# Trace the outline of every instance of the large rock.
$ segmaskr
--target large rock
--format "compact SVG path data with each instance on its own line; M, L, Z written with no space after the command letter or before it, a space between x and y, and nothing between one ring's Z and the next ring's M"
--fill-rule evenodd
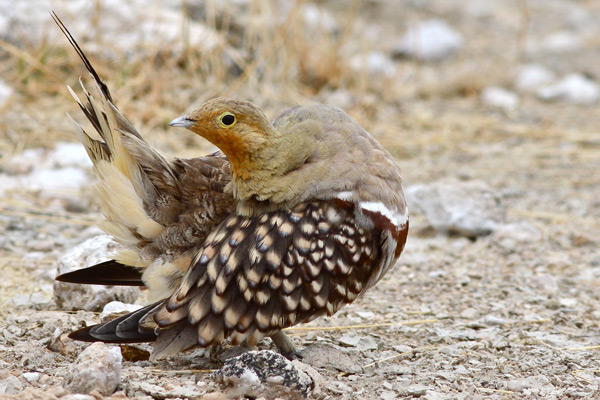
M235 388L228 394L237 397L260 397L273 398L277 397L286 398L297 398L301 396L306 397L314 386L314 382L308 374L295 366L296 361L292 362L281 355L272 351L265 350L247 352L238 357L228 359L223 366L213 374L216 379Z
M54 300L60 310L76 310L101 311L104 305L112 301L119 301L125 303L134 303L139 294L139 289L135 287L124 287L97 285L87 285L61 282L55 281L54 286ZM74 248L58 260L58 274L62 274L110 260L110 255L116 244L109 235L100 235L87 240Z
M71 391L77 393L88 394L95 390L105 396L109 396L115 391L119 384L122 365L122 358L120 348L115 346L108 346L100 342L96 342L89 346L80 354L72 365L65 378L66 382L66 388Z
M468 237L474 237L489 234L501 224L505 217L505 211L496 192L488 185L481 181L470 181L445 180L427 184L407 187L406 194L410 208L414 211L421 211L426 215L431 226L441 232L458 234Z

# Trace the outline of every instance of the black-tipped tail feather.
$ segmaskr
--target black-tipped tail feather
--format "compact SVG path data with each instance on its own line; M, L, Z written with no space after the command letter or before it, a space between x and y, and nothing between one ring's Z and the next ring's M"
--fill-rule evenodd
M105 323L95 325L74 331L69 334L69 338L80 341L93 342L118 343L131 343L154 342L157 336L152 328L142 328L139 322L161 305L163 301L160 301Z
M77 270L60 275L55 278L58 281L71 283L124 286L144 286L142 279L142 273L140 269L122 264L114 260L110 260L93 266Z

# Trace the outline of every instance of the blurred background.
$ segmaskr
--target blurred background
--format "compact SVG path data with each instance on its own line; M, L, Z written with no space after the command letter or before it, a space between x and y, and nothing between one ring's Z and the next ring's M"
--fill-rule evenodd
M600 269L600 4L598 0L353 0L349 1L235 0L92 1L84 0L0 0L0 227L1 306L52 309L52 283L57 259L74 245L100 233L94 224L100 216L90 190L94 172L66 114L87 125L65 85L80 93L79 77L94 91L84 67L49 15L53 9L72 33L112 92L116 104L150 144L168 157L193 157L213 150L209 143L185 130L168 128L168 122L215 96L230 96L250 100L263 108L270 119L294 104L328 103L344 109L393 153L403 170L411 211L411 235L399 265L360 306L377 319L383 303L389 315L411 318L406 309L442 317L449 331L481 319L482 327L501 326L507 321L546 321L550 324L527 325L540 341L554 334L552 346L575 348L591 344L566 342L598 329ZM386 340L416 347L445 340L450 344L464 340L434 329L422 333L397 331ZM571 370L542 370L546 376L560 374L555 385L565 397L570 384L583 382L570 373L593 362L596 353L579 353ZM502 356L519 365L527 362L533 342L515 343L501 327L497 339L510 341L513 353ZM479 360L497 362L504 348L485 347L488 352ZM364 317L341 313L339 323L360 321ZM424 355L420 368L440 368ZM551 363L556 353L536 347ZM486 379L470 371L480 387ZM586 379L599 387L594 371ZM508 391L504 383L492 387Z

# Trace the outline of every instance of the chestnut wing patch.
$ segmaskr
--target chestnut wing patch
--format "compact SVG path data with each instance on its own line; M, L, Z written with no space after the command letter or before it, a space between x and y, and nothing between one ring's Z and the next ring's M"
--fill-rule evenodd
M160 332L182 324L196 325L199 345L206 346L218 343L228 336L235 345L245 341L252 345L264 337L297 323L309 321L326 313L331 315L344 305L356 299L381 261L381 235L379 231L360 228L354 220L354 203L339 200L304 202L289 210L278 210L255 217L243 217L232 215L226 219L208 237L178 289L154 316Z

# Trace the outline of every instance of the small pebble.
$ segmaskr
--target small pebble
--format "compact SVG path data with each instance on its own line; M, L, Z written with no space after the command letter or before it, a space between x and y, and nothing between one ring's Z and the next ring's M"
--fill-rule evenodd
M527 64L518 69L514 84L516 90L522 93L534 93L542 86L551 84L555 79L554 73L541 65L533 64Z
M461 49L463 45L463 39L461 34L448 25L445 21L438 19L434 19L422 22L408 29L401 39L399 44L394 50L394 56L405 56L428 61L441 60L455 53Z
M13 91L12 87L5 83L4 81L0 80L0 106L4 105L12 95Z
M540 88L537 93L538 97L543 100L550 101L561 101L574 104L587 105L594 104L600 99L600 87L594 82L580 74L570 74L559 81L553 84Z
M118 301L111 301L104 306L102 312L100 316L101 320L103 320L113 314L128 312L133 312L143 307L140 305L132 304L128 304Z
M380 398L384 400L390 400L397 399L398 397L396 393L392 391L388 390L385 390L380 393Z
M518 95L513 92L503 88L497 87L489 87L484 89L481 95L481 99L483 103L488 106L501 109L507 111L514 110L518 107L519 103L519 99Z
M575 298L559 298L559 305L562 307L569 308L573 308L578 304L578 300Z
M33 383L39 380L41 375L39 372L25 372L27 373L23 373L22 375L25 380L30 383Z
M504 318L503 318L490 315L486 316L484 320L487 325L504 325L506 321L505 320Z
M524 380L509 380L507 383L507 389L510 391L519 393L531 387L531 385L528 381Z

